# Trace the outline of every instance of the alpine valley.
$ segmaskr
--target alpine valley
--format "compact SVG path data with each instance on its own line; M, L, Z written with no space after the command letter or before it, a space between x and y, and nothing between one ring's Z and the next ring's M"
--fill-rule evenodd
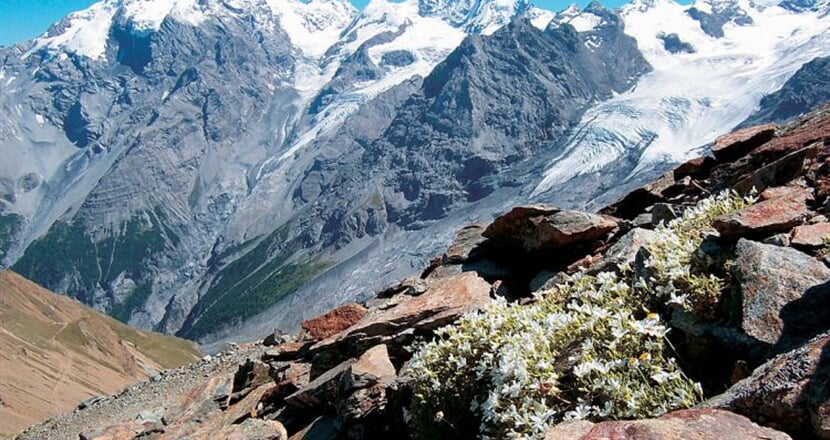
M344 0L106 0L64 18L40 38L0 49L0 263L53 291L64 293L132 325L210 343L258 338L277 327L294 331L300 321L348 301L365 300L381 288L420 269L470 221L489 221L510 206L542 201L564 208L596 209L700 153L719 136L738 126L785 121L830 100L830 4L827 0L700 0L685 6L669 0L637 0L614 11L596 3L555 13L536 8L525 0L373 0L360 12Z

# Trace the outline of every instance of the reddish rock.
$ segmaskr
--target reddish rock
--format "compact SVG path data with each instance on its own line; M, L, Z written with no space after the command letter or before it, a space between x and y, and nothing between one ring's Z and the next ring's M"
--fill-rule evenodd
M789 435L755 424L745 417L726 411L707 409L691 409L671 412L659 418L629 421L611 421L594 424L589 422L571 422L556 426L547 433L546 440L713 440L744 440L748 439L789 440Z
M815 224L799 226L793 229L791 241L792 245L807 248L819 248L827 244L830 239L830 223L819 223Z
M715 144L711 149L716 159L721 162L729 162L744 156L751 151L772 139L777 128L777 124L767 124L758 126L746 128L729 134L724 135L716 139Z
M712 225L723 237L752 237L765 236L788 231L794 227L803 223L808 216L809 212L806 202L806 196L804 191L784 187L766 190L761 196L762 200L737 212L715 218Z
M814 144L823 145L828 145L830 142L830 113L815 116L798 125L793 128L788 130L753 152L752 154L760 157L785 154Z
M536 205L515 208L508 213L498 218L484 231L483 235L496 241L517 246L528 252L551 250L574 244L594 241L602 237L617 227L617 222L607 216L578 211L560 211L555 208Z
M801 438L830 439L830 375L830 333L824 333L799 348L775 357L756 369L750 376L738 382L724 393L703 403L704 407L724 409L742 414L759 423L797 435Z
M348 328L365 316L368 310L359 304L351 303L339 307L332 310L325 314L302 322L301 327L308 332L311 337L316 340L324 339L336 334Z
M285 398L286 404L294 408L303 409L308 409L313 408L321 411L326 407L332 407L336 402L340 380L343 375L350 371L351 365L355 363L356 359L349 359L330 369L307 384L292 394Z
M385 310L373 311L343 333L343 339L381 335L390 335L407 328L424 329L433 329L453 321L462 314L479 308L490 302L490 284L485 281L474 273L466 272L453 277L438 280L421 295L412 297L404 297L392 307ZM319 345L333 342L331 338L327 341L322 341Z
M373 309L360 321L340 334L319 342L310 348L314 363L313 376L341 362L345 359L359 355L367 348L382 343L388 343L390 349L401 350L402 346L411 342L414 332L430 331L454 321L463 314L483 307L490 302L490 284L473 272L465 272L457 275L435 280L423 294L416 296L399 295L389 300L383 308Z
M234 377L231 400L235 400L240 398L255 388L267 383L273 382L271 375L271 367L267 364L261 361L257 360L248 359L244 364L240 365Z

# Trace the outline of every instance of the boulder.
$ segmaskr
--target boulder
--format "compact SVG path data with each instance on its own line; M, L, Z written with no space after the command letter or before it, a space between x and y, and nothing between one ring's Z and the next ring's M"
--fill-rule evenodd
M527 252L547 251L579 243L591 242L603 237L617 227L617 222L608 216L578 211L566 210L562 211L552 207L534 205L515 208L508 213L498 218L484 231L483 235L496 241L518 247Z
M830 223L818 223L816 224L804 225L793 228L791 242L793 246L796 246L811 249L820 248L830 242Z
M795 226L802 224L808 216L809 212L806 201L809 194L801 188L777 188L761 194L763 200L736 212L720 216L714 219L712 225L723 237L761 237L791 230Z
M730 410L746 416L759 423L789 432L800 438L811 438L830 439L830 333L823 333L801 347L773 358L758 368L748 377L736 383L724 393L703 403L704 407Z
M666 192L675 185L676 181L673 173L669 172L662 175L659 179L633 191L628 194L621 200L601 210L600 213L626 219L633 219L644 212L647 208L658 202L666 201Z
M718 137L715 142L712 148L712 152L717 160L721 162L731 162L743 156L772 139L777 128L777 124L766 124L764 125L750 127Z
M737 244L734 271L742 297L742 328L749 335L763 342L774 344L780 339L787 323L782 320L781 313L786 305L802 297L808 289L823 283L830 278L830 269L815 259L794 249L759 243L740 238ZM798 322L798 316L789 318Z
M743 440L747 439L790 440L788 435L769 428L759 426L743 416L726 411L707 409L691 409L671 412L655 419L627 421L613 421L594 423L584 421L564 423L553 428L546 435L546 440L713 440Z
M345 374L341 376L340 391L342 398L338 400L337 412L347 420L351 420L363 418L369 414L380 410L386 406L386 387L396 379L396 370L389 358L386 345L380 344L368 350L353 364Z
M359 304L351 303L336 308L323 315L303 321L300 326L315 340L321 340L334 335L346 329L358 321L366 315L367 309Z
M267 364L261 361L257 360L248 359L244 364L240 365L234 376L231 400L237 399L248 392L252 389L267 383L273 382L271 375L271 367Z

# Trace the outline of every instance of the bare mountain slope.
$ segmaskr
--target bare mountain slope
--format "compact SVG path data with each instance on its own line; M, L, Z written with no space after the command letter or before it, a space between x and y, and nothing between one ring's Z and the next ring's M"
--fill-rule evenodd
M93 396L110 394L131 383L148 378L163 369L173 368L198 359L199 353L192 343L172 337L137 330L95 311L67 297L55 294L10 271L0 271L0 434L10 434L49 417L73 408L78 402Z

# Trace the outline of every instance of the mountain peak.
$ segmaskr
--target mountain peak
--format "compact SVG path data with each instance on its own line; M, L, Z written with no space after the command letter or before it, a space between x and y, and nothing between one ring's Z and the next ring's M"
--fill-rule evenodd
M438 17L456 27L464 30L468 33L480 33L489 34L530 8L529 0L419 0L419 14L426 17Z
M287 33L293 44L309 55L320 56L335 42L341 32L358 13L348 0L313 0L306 2L299 0L228 0L220 2L205 2L198 0L105 0L94 4L88 8L71 14L53 26L47 33L36 39L33 47L24 57L35 51L43 49L73 53L93 59L101 59L105 57L111 27L115 23L132 33L151 33L157 31L167 18L196 27L209 18L220 16L256 16L259 23L274 23L275 19Z

